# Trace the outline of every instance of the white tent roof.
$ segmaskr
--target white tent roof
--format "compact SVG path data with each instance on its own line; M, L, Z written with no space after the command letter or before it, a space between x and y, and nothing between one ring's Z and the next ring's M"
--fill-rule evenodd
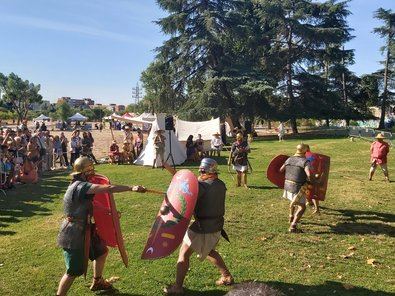
M139 117L130 118L126 117L120 116L114 113L108 117L111 120L116 120L128 123L138 123L142 124L146 123L151 124L153 123L153 121L145 120Z
M68 119L72 121L86 121L88 118L84 116L77 112L77 113L70 117Z
M212 135L216 133L220 133L220 118L216 118L208 121L196 122L185 121L178 119L176 121L176 125L175 125L178 141L186 141L189 135L193 135L196 139L198 134L201 134L203 140L212 140Z
M51 118L42 114L41 115L34 119L32 120L37 121L51 120Z
M145 165L152 166L155 155L154 146L154 141L155 131L160 129L165 130L165 118L164 114L156 114L156 120L152 123L152 127L148 137L146 145L144 149L134 163L138 165ZM170 152L170 140L172 147L172 153L174 160L175 165L179 165L186 161L186 149L180 143L176 137L173 131L167 131L163 134L166 138L165 145L165 152L164 156L166 160ZM158 166L162 165L160 160L158 156L157 163ZM169 164L172 165L171 161L169 160Z

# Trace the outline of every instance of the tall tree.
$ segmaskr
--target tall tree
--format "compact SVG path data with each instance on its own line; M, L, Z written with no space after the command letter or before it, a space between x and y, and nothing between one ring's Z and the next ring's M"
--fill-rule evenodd
M66 121L67 121L68 118L73 115L73 111L69 104L67 102L63 101L59 103L56 108L56 112L61 120Z
M269 72L277 73L279 80L276 92L281 93L286 97L285 105L291 124L293 133L298 133L296 119L306 115L305 106L301 105L301 100L306 101L307 97L303 98L300 96L313 93L304 87L307 86L317 87L316 82L324 83L325 82L312 73L308 73L307 66L318 61L318 53L331 44L341 44L350 39L350 34L348 28L345 24L345 19L349 13L347 9L347 2L338 3L334 0L323 2L314 2L310 0L256 0L256 10L260 17L263 26L269 26L272 31L272 47L266 58L272 61L267 63ZM325 84L320 89L325 93ZM307 78L311 83L306 83Z
M0 72L0 88L3 94L1 99L17 114L18 123L22 120L26 118L28 112L30 107L34 103L38 103L42 101L42 97L39 93L40 89L40 84L36 85L31 83L27 80L23 80L19 77L16 74L12 73L6 76Z
M387 10L382 8L379 8L374 15L375 18L381 20L384 24L383 26L375 28L374 33L378 34L382 38L386 38L386 43L381 49L382 53L385 54L384 68L383 75L383 92L381 98L381 114L379 124L379 129L383 129L387 105L390 93L388 88L389 84L389 81L394 74L394 72L389 70L394 68L395 58L395 13L393 13L391 9Z

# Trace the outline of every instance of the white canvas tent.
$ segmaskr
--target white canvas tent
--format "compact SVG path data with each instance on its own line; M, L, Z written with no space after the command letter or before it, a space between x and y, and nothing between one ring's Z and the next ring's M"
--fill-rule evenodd
M177 119L175 125L177 137L180 141L186 141L189 135L193 135L195 140L198 134L201 134L203 140L212 140L212 135L216 133L220 133L220 118L216 118L208 121L197 122L193 122Z
M50 121L51 119L51 118L42 114L36 118L32 119L35 121Z
M154 146L153 142L154 142L155 131L160 129L165 130L165 118L164 114L157 114L154 122L152 123L152 127L145 146L144 149L139 156L135 161L134 164L152 166L155 155ZM169 131L165 131L164 136L166 137L165 146L165 152L164 156L166 160L170 152L170 140L172 147L172 153L174 160L175 165L179 165L186 161L186 149L180 143L176 137L173 131L170 131L170 137L169 135ZM158 156L157 163L158 166L162 165L160 160ZM171 162L169 159L169 165Z
M69 121L87 121L88 118L84 116L77 112L77 113L67 119L71 120Z

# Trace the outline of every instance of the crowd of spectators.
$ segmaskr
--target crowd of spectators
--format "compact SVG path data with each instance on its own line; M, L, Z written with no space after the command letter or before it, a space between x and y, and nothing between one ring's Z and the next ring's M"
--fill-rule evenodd
M27 121L23 121L16 129L6 128L0 128L0 142L1 146L0 157L0 189L8 189L13 188L16 183L37 183L41 175L46 171L64 168L71 168L75 160L81 155L87 156L97 163L96 159L92 152L94 140L91 133L86 131L82 132L76 130L73 132L69 141L63 132L58 135L52 135L50 131L46 128L45 122L37 123L33 128L29 129L27 125ZM70 161L68 156L70 152Z

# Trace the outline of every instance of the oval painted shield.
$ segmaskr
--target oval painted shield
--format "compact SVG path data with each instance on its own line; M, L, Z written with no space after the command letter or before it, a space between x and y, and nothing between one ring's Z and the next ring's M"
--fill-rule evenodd
M113 195L108 193L101 193L99 194L95 194L93 201L93 215L97 232L100 238L105 242L107 246L117 248L119 250L122 260L126 267L128 266L128 257L125 248L122 234L120 224L120 216L117 210ZM110 182L108 178L104 176L96 174L98 175L91 176L88 181L91 183L96 184L108 185Z
M188 227L194 210L198 194L198 181L196 176L191 171L183 169L179 171L174 175L163 201L161 207L150 232L146 245L141 256L142 259L156 259L168 256L174 252L181 243Z
M285 172L280 173L282 172L279 171L282 166L289 157L290 156L283 155L279 155L272 159L267 169L267 177L269 181L275 185L280 188L284 188L285 178Z
M328 181L330 165L330 157L320 154L309 152L306 153L306 157L310 164L310 169L311 175L316 176L317 181L312 184L309 184L306 193L308 199L326 200L325 199L328 185Z

